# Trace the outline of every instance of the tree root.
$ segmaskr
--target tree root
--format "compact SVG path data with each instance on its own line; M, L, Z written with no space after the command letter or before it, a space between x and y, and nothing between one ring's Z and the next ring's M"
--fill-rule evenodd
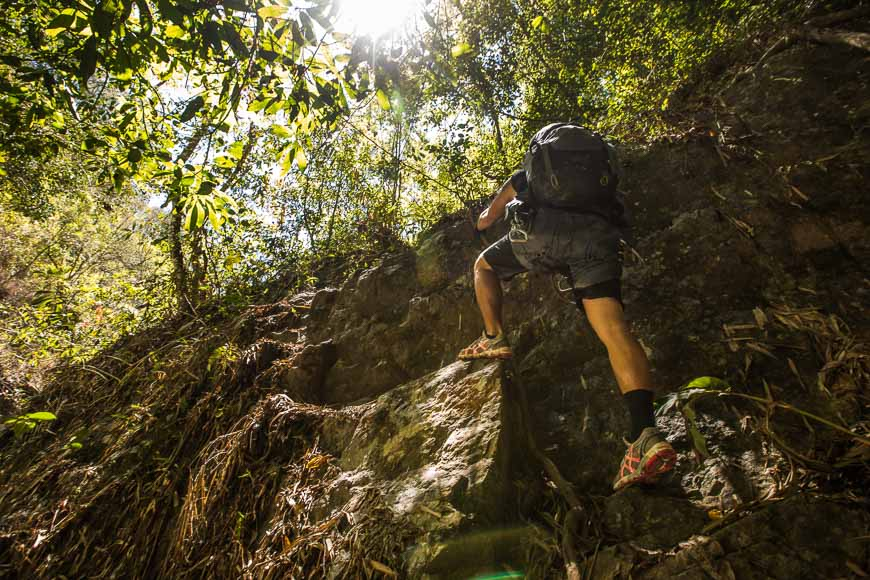
M810 28L796 32L796 35L800 38L821 44L850 46L856 48L866 51L870 51L870 34L845 30L827 28L823 29L814 29Z
M524 389L518 387L516 391L518 398L517 402L522 428L526 435L524 443L528 450L544 470L569 508L562 525L561 554L565 564L566 578L570 580L581 580L581 561L584 555L579 553L576 547L581 539L588 537L590 514L568 480L564 477L553 461L538 447L531 429L531 424L528 404ZM516 369L512 367L511 372L513 376L517 375Z
M767 49L755 64L735 75L732 79L718 94L722 94L738 82L749 76L754 76L771 57L784 51L792 46L799 40L804 40L820 44L847 46L870 52L870 34L861 32L830 28L830 26L844 22L870 14L870 7L865 6L833 13L808 20L801 25L790 30Z

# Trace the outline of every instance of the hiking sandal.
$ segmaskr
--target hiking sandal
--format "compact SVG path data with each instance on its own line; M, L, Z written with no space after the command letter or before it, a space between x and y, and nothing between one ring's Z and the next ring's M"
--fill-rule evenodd
M489 338L484 331L481 337L459 353L458 358L462 360L487 359L510 359L512 356L512 351L503 333L493 338Z

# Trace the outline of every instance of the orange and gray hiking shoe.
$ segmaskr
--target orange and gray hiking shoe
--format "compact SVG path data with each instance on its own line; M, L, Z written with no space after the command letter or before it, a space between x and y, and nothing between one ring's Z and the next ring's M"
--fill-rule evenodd
M656 428L647 426L641 433L637 440L632 443L626 442L628 449L624 457L618 473L613 483L613 489L617 491L627 486L639 483L653 483L663 474L673 469L676 462L676 452Z
M512 356L512 351L503 333L493 338L489 338L484 331L482 336L469 346L461 351L457 357L461 360L486 359L510 359Z

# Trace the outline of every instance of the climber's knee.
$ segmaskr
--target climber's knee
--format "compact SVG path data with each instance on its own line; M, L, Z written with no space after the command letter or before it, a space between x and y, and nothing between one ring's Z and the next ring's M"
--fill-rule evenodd
M492 271L492 267L486 260L483 253L481 253L476 260L474 265L474 269L476 273L482 271Z

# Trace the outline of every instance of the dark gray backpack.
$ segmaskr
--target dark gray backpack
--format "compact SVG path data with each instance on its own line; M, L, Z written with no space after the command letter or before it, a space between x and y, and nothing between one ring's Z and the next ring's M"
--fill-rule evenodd
M567 123L554 123L538 131L532 139L523 163L529 185L528 200L533 207L545 207L585 213L595 213L612 220L615 211L621 210L621 204L616 193L620 170L615 149L599 135L585 128Z

